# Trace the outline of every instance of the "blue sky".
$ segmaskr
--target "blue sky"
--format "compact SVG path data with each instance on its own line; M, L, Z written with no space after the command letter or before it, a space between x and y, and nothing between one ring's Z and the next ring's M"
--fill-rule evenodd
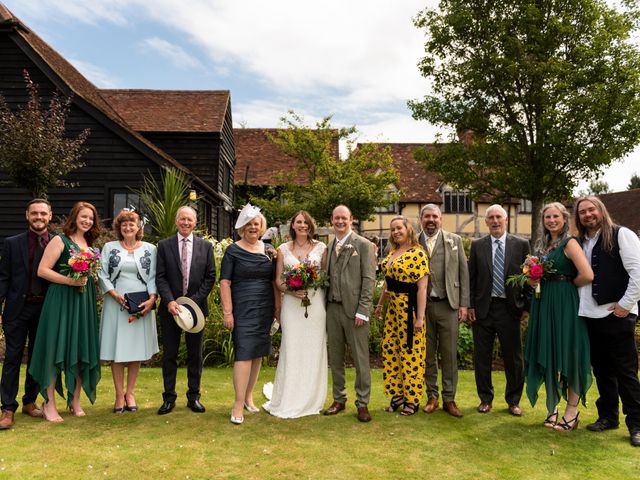
M406 106L406 100L421 97L428 90L428 82L419 75L416 66L422 54L423 34L412 25L411 18L424 7L436 5L437 0L326 0L319 2L287 0L2 0L8 8L100 88L199 89L223 89L231 91L234 124L249 127L278 127L280 119L290 108L304 116L309 124L327 115L333 115L335 126L358 126L361 141L412 142L432 142L439 131L433 126L413 120ZM639 147L632 156L608 169L603 177L615 191L625 189L633 171L640 173L640 151Z

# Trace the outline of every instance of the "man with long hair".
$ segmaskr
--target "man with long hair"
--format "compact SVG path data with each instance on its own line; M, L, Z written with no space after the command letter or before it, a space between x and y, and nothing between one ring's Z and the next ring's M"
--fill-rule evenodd
M638 379L638 356L635 339L635 327L640 297L640 240L630 229L614 224L604 204L595 196L580 197L575 203L574 218L584 252L592 267L594 274L593 283L580 288L580 300L579 315L585 319L589 334L592 366L600 396L596 402L598 417L596 422L587 426L588 430L598 432L619 428L618 396L621 399L628 429L630 433L630 443L634 446L640 446L640 383Z

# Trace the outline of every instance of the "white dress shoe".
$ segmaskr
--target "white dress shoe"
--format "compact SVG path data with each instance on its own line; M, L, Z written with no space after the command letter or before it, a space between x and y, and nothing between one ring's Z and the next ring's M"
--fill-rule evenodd
M233 412L231 412L230 421L232 423L238 425L242 424L244 420L244 417L235 417L233 414Z
M251 413L259 413L260 411L260 409L259 408L255 406L251 406L246 403L245 402L244 407L245 409Z

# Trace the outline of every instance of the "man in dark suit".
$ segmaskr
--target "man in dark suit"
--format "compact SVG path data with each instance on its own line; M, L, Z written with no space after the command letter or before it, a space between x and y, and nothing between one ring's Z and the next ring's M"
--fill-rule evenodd
M472 323L474 347L474 366L477 391L480 398L479 413L486 413L491 410L494 393L491 376L493 346L496 335L499 339L506 377L505 399L513 416L522 416L522 411L519 406L524 384L523 360L520 327L521 320L526 316L524 295L520 289L506 285L505 279L511 275L521 273L521 266L530 250L528 241L506 233L508 219L506 211L498 204L488 207L484 218L491 234L472 242L469 263L470 285L470 301L469 318Z
M29 230L18 235L7 238L4 243L0 266L0 307L4 304L2 320L6 346L0 389L0 395L2 403L2 415L0 419L0 429L8 429L14 425L14 414L18 407L16 399L19 388L19 375L24 349L28 338L28 360L30 364L40 314L48 283L36 274L45 247L51 237L47 229L52 216L51 206L48 201L43 199L34 199L27 204L26 217ZM25 393L22 399L22 412L33 417L42 417L42 412L35 404L39 389L38 385L28 372L25 381Z
M419 236L419 241L427 253L430 271L426 318L426 333L427 345L425 379L428 401L423 411L430 414L438 408L438 362L442 369L442 386L443 408L446 412L455 417L462 417L462 413L455 402L458 379L457 350L459 323L466 320L469 306L469 276L466 256L461 237L442 229L442 215L438 205L428 204L421 208L420 219L423 230Z
M178 352L182 331L173 318L183 308L176 302L177 298L184 296L191 298L200 308L206 317L208 313L208 296L215 282L216 274L212 246L209 242L192 234L196 224L196 211L190 207L184 206L179 209L176 216L177 235L161 240L158 245L156 281L161 300L159 315L162 335L163 353L162 369L164 382L163 403L157 413L161 415L166 414L173 410L177 396L175 389ZM196 333L185 332L185 339L187 350L187 372L188 380L187 405L193 412L202 413L206 410L200 402L200 385L202 370L202 345L204 331Z

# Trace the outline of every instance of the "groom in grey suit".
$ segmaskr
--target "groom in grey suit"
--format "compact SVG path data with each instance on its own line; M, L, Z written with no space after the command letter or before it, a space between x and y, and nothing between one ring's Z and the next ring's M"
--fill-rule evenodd
M334 228L335 238L330 242L328 250L328 269L330 284L327 293L327 327L329 360L332 376L334 402L323 415L334 415L345 409L347 397L345 385L345 344L349 345L356 368L356 380L355 384L357 415L358 421L369 422L371 418L367 406L369 402L371 382L369 363L368 337L369 331L369 316L372 304L375 281L375 265L373 243L351 231L353 220L351 211L345 205L339 205L333 209L331 222Z

